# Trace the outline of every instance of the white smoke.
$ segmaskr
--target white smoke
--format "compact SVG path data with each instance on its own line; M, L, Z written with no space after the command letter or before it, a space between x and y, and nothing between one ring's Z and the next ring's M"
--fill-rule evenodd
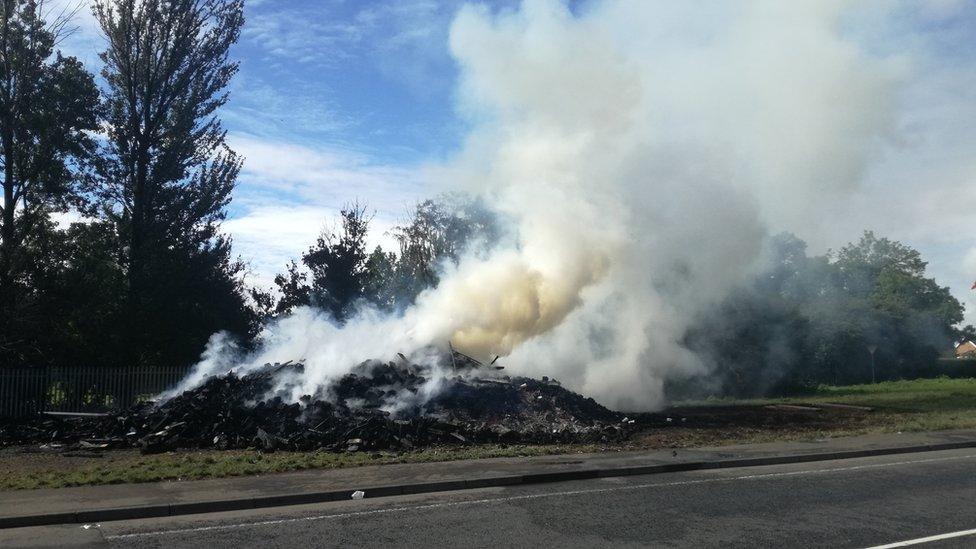
M872 56L844 33L844 18L849 2L823 0L708 3L660 1L614 0L590 4L578 15L558 0L526 0L519 10L493 13L486 7L468 6L461 9L451 29L450 47L461 68L459 108L474 126L460 155L436 173L451 186L481 196L515 225L516 241L482 257L467 256L400 318L365 311L340 328L317 312L304 308L268 329L266 345L238 366L245 370L273 360L306 359L305 375L290 396L314 393L363 359L388 359L448 341L476 356L505 355L511 372L551 376L609 406L634 410L661 406L664 380L675 373L702 373L704 366L681 342L689 323L755 271L767 228L796 228L819 222L831 203L856 187L871 156L889 132L902 63ZM212 358L198 371L198 376L226 369Z

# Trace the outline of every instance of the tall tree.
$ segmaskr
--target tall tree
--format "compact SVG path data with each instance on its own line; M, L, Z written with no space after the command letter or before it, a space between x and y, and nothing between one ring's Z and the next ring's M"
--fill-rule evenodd
M56 43L65 31L68 17L59 17L48 23L43 20L40 5L36 0L0 0L0 168L3 172L3 200L0 204L0 307L13 307L22 291L20 278L31 262L25 255L25 242L34 231L41 230L50 213L65 210L79 197L77 172L87 163L94 148L94 142L89 133L97 128L98 91L93 78L78 60L55 52Z
M419 202L409 222L395 227L393 234L399 245L399 260L396 266L396 297L400 308L412 303L420 292L439 283L441 263L447 261L457 263L463 252L476 252L486 250L498 239L499 231L494 215L479 201L466 196L449 194Z
M177 360L167 350L178 346L196 354L211 331L226 329L245 330L245 300L239 278L244 266L230 258L229 242L219 231L242 161L226 144L226 134L216 113L228 100L227 86L239 68L229 57L230 47L238 40L243 22L243 0L95 0L94 12L108 41L107 50L101 54L106 91L107 140L105 153L97 168L97 187L106 215L114 222L123 245L120 255L127 272L128 304L140 359ZM183 324L198 319L196 327Z
M770 241L769 268L752 283L732 293L720 306L703 314L686 336L687 345L714 364L716 372L708 380L694 379L678 389L689 394L702 387L737 395L775 394L818 383L845 383L870 381L872 360L870 348L874 348L878 378L885 379L928 374L940 353L951 349L951 342L967 331L957 327L963 319L963 305L947 289L925 275L926 264L918 251L904 244L865 232L861 239L828 256L807 257L804 242L789 234L776 236Z
M105 65L102 73L107 85L108 154L100 166L103 195L109 200L110 212L128 241L129 278L136 294L155 245L162 244L198 245L216 236L216 225L221 221L240 168L240 159L226 146L225 131L215 113L228 99L226 88L238 69L238 63L229 60L229 48L239 37L243 19L243 0L96 0L94 11L108 41L108 49L100 55Z
M884 271L893 273L897 272L909 277L922 277L927 266L919 252L899 242L876 236L872 231L865 231L857 243L851 243L844 247L837 253L836 264L842 276L844 285L852 293L865 295L871 291L878 276Z
M296 306L312 305L327 311L338 321L344 321L364 298L371 277L367 269L366 239L371 218L366 212L366 207L358 204L345 206L340 212L341 226L338 230L325 229L314 244L302 257L302 262L308 270L308 275L300 271L294 261L289 264L287 273L279 275L274 279L282 296L278 303L277 312L285 314Z
M311 292L312 304L328 311L337 319L341 321L351 314L358 301L363 298L368 276L366 269L367 254L366 249L366 239L371 216L366 213L366 207L358 204L354 204L344 208L340 213L342 227L340 232L324 231L315 244L302 259L311 272Z
M21 309L18 319L19 332L25 344L17 345L12 355L5 356L9 363L35 366L46 365L95 365L110 362L127 343L119 337L123 334L120 311L125 285L124 273L116 260L118 244L114 227L104 221L90 221L56 229L50 221L40 230L34 232L24 243L32 263L27 285L30 289L30 307Z

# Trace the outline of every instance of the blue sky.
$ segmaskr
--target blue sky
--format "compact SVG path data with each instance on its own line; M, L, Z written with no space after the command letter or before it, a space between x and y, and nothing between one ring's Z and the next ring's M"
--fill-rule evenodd
M231 101L222 114L231 145L247 159L225 228L252 271L251 281L267 284L287 260L301 254L341 205L358 198L376 210L376 242L419 199L437 192L428 181L428 167L448 161L461 149L472 124L457 109L459 69L448 48L449 26L463 3L449 0L248 0L243 37L232 53L242 67L231 88ZM899 99L899 141L879 155L851 202L859 214L825 232L813 243L813 251L836 248L868 228L917 246L932 263L932 273L970 303L970 320L976 320L976 300L967 289L976 275L976 74L976 2L965 0L865 0L851 18L850 35L881 56L907 57L910 70ZM80 10L78 31L64 46L96 69L102 41L87 9ZM494 12L518 9L519 0L499 0L486 4ZM569 5L574 13L584 13L600 0L578 0ZM703 17L722 15L707 2L703 2ZM886 11L882 26L876 13Z
M388 243L385 233L418 200L431 193L423 177L424 166L447 159L460 147L467 124L454 113L454 92L458 69L447 48L448 30L460 3L428 0L369 2L337 0L249 0L246 5L246 25L231 55L240 61L240 71L231 86L231 100L221 114L232 147L245 156L246 162L225 229L233 235L236 248L252 267L252 281L269 285L272 275L308 247L341 206L353 200L363 201L376 211L374 241ZM79 30L64 47L96 69L102 41L93 19L84 7L78 14ZM499 1L494 9L513 9L516 1Z
M371 3L334 1L266 0L247 5L247 25L233 54L241 60L241 72L233 87L234 103L224 117L231 129L272 139L321 144L366 153L390 162L409 163L446 155L459 140L462 132L449 107L457 68L446 50L448 26L455 10L448 4L427 1L421 2Z

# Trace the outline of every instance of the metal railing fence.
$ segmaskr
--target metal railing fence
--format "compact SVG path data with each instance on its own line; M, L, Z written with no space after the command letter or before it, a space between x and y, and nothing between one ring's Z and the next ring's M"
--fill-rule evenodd
M0 417L14 418L31 416L41 412L105 412L123 409L172 387L185 377L189 371L189 367L154 367L142 366L122 368L121 367L74 367L20 368L0 368Z

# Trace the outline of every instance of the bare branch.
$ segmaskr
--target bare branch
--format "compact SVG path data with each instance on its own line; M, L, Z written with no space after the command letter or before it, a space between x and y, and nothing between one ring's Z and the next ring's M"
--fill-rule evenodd
M54 42L54 46L57 47L65 40L80 30L80 25L74 24L76 18L85 6L84 0L78 0L72 4L66 4L60 7L56 14L53 13L53 8L50 12L45 10L45 0L39 0L37 4L39 17L45 21L45 29L53 36Z

